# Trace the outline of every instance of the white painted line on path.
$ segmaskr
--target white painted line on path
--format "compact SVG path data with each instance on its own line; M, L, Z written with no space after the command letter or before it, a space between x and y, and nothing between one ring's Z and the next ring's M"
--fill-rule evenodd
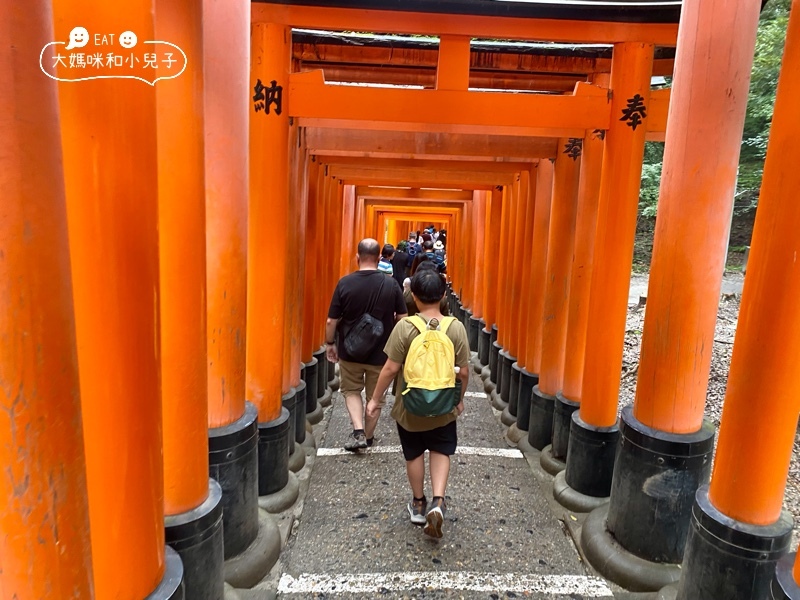
M480 398L485 399L488 397L486 393L480 392L469 392L469 391L465 393L465 397L474 398Z
M447 589L480 592L500 591L505 592L568 595L572 594L585 598L613 598L613 594L605 581L599 578L579 575L526 575L449 571L339 574L301 574L297 579L285 573L280 579L278 592L282 594L301 594L380 593L385 590L392 591L404 591L416 589L433 590Z
M458 446L456 450L456 455L467 455L491 457L514 458L524 458L523 454L517 449L509 448L487 448ZM400 453L402 448L398 445L391 445L387 446L376 446L362 452L366 454L377 453ZM354 453L341 448L319 448L317 451L317 456L332 456L351 455Z

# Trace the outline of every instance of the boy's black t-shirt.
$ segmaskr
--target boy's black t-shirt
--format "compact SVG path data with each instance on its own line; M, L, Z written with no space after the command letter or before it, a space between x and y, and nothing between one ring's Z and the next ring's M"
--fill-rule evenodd
M343 340L348 331L367 311L374 297L374 306L371 312L372 316L381 321L384 326L384 334L370 357L361 364L383 365L387 358L383 349L395 324L395 314L406 314L406 306L401 289L393 278L377 270L359 270L340 279L334 291L327 318L339 319L337 330L338 334L338 355L341 360L352 361L344 347ZM383 287L378 298L376 295L382 282Z

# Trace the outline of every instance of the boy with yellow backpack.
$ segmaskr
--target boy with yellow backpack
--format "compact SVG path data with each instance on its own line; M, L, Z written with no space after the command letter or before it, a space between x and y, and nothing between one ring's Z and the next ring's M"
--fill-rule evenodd
M424 525L424 532L431 537L441 538L445 509L445 495L450 466L450 458L455 452L457 444L456 418L464 411L463 397L468 383L470 354L467 333L462 323L454 318L442 316L439 307L446 288L443 279L435 270L419 270L411 280L411 292L420 311L417 315L403 319L397 323L384 349L388 359L381 372L371 401L367 405L367 414L376 419L384 403L387 389L397 374L403 369L401 393L396 397L391 415L396 421L412 496L407 507L412 524ZM424 491L425 466L424 454L427 449L430 453L430 475L433 497L429 508Z

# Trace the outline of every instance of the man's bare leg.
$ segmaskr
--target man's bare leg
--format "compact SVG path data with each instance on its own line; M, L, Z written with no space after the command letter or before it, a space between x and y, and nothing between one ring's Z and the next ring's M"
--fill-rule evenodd
M364 407L361 396L360 394L350 393L345 395L346 405L354 430L364 430Z

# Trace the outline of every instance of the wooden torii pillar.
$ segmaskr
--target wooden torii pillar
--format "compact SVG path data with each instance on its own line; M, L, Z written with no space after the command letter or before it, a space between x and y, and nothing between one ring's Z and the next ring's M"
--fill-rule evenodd
M203 29L204 93L207 320L208 426L210 474L222 487L224 559L230 563L249 561L250 569L226 568L227 582L238 588L250 587L263 578L277 559L280 539L275 521L258 507L258 412L254 404L245 400L246 352L248 166L250 104L242 102L242 98L251 97L249 35L250 3L246 0L229 2L203 2Z
M222 490L219 483L209 477L207 339L206 332L206 243L203 64L198 61L188 61L184 75L157 89L159 282L161 294L160 317L160 348L164 468L164 493L166 540L181 556L184 566L186 596L200 600L224 600ZM202 55L202 5L190 0L156 0L155 39L170 40L190 55Z
M160 335L158 320L160 301L158 240L157 111L155 87L137 80L118 78L59 83L61 129L84 436L95 597L137 600L144 597L161 598L183 597L181 558L164 544L164 467L162 451L162 406L159 365ZM77 13L87 31L135 31L140 39L154 39L153 3L139 0L122 5L88 4L80 0L54 0L55 40L68 40Z
M588 560L612 580L644 590L658 588L680 578L684 548L692 518L724 547L733 549L703 513L702 493L693 510L697 488L708 481L715 428L702 420L710 359L736 179L736 175L760 5L713 5L695 0L686 0L682 10L674 84L665 149L663 173L635 404L623 408L620 425L620 443L612 480L610 504L592 511L581 534ZM599 376L599 361L588 354L580 412L585 420L599 417L598 426L612 425L617 416L596 391L616 393L620 382L609 377L613 364L605 365L606 375L590 389L590 376ZM750 584L729 594L719 587L710 595L701 584L682 598L754 596ZM730 554L718 568L705 562L703 568L719 575L698 575L698 582L730 577L736 560ZM605 271L601 254L610 244L599 242L596 249L590 315L595 304L595 284ZM604 218L604 196L601 192L598 240L615 233ZM620 220L633 230L636 204L632 201ZM648 486L651 481L671 481L671 485L660 492ZM752 561L763 565L777 558L767 552ZM607 567L609 546L617 547L613 568ZM741 556L747 543L737 536L735 553ZM621 353L613 347L614 367L618 375ZM587 345L600 343L590 327ZM615 143L609 131L607 150ZM624 322L623 311L612 318ZM662 510L667 496L671 510ZM716 148L712 159L706 149Z
M291 50L291 29L282 23L253 23L251 30L250 86L253 92L250 116L250 171L248 215L248 266L246 358L246 399L256 405L259 416L259 505L269 511L279 512L292 503L298 492L296 480L290 480L289 460L290 412L282 406L282 396L290 390L284 388L286 280L289 236L289 116L283 105L285 90L277 90L288 79Z
M1 28L5 41L0 54L0 76L6 84L0 89L0 146L0 186L3 190L3 216L0 220L0 337L0 458L5 470L0 485L3 507L0 513L0 561L0 591L7 598L92 598L94 588L87 483L70 264L56 84L29 67L27 58L38 54L54 38L51 0L38 0L17 11L7 2Z
M800 598L800 564L796 552L782 557L791 542L792 518L782 506L800 407L796 366L800 357L800 313L797 309L800 275L796 258L799 248L800 208L793 195L800 185L796 139L800 135L795 106L800 87L800 2L794 0L790 15L747 273L741 304L711 483L696 493L691 527L684 556L678 598L689 599L707 592L739 600L751 589L752 595L795 600ZM729 542L711 537L718 532L735 532L745 532L741 543L736 540L737 549L746 552L734 558ZM708 579L698 572L699 564L719 565L728 576ZM769 552L763 552L763 541L769 541ZM772 565L778 560L774 579Z

